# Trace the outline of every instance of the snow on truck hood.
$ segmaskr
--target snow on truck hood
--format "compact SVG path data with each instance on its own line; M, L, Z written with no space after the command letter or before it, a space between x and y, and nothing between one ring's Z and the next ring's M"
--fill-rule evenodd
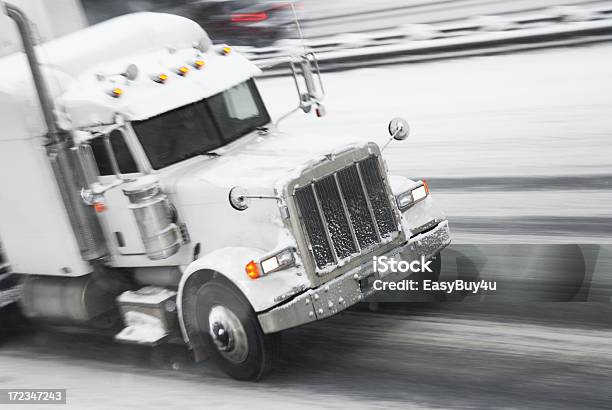
M217 150L222 156L214 158L208 158L197 161L180 171L171 190L176 191L186 187L200 187L204 185L213 186L225 191L234 186L240 186L248 189L254 194L273 194L275 188L292 177L298 175L302 169L324 160L326 155L346 150L348 145L339 146L337 141L330 137L324 144L318 139L316 144L308 144L308 137L297 134L287 134L279 132L274 132L266 136L255 136L246 137L244 141L239 141L225 150ZM364 143L360 142L348 146L361 147Z

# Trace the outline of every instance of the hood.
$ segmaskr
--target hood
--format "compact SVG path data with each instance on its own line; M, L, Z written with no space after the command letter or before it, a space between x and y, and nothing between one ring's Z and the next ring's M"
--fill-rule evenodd
M294 176L299 176L301 170L325 159L325 156L349 149L353 146L364 145L363 143L338 146L338 140L317 138L317 144L309 144L308 137L297 135L291 135L279 132L273 132L267 135L256 135L248 136L224 148L217 150L219 157L199 157L177 171L173 179L175 184L166 188L173 192L179 192L189 188L208 186L212 191L219 190L225 192L223 200L231 187L240 186L248 189L251 194L271 195L275 193L274 189L281 186L283 182ZM205 202L212 202L210 196ZM199 198L198 202L202 202L203 198Z

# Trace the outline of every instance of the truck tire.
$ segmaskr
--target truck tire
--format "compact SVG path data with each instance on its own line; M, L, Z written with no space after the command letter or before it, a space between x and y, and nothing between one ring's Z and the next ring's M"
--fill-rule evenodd
M211 357L224 372L237 380L248 381L256 381L265 376L271 369L274 357L278 351L278 335L267 335L263 333L252 307L243 295L231 285L219 280L214 279L203 284L197 292L196 319L200 335Z

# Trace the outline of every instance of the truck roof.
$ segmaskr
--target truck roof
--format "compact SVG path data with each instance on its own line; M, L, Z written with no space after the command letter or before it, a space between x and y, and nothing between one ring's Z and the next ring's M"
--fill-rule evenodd
M259 73L259 69L252 63L231 49L224 50L218 46L212 46L205 52L194 47L203 39L208 39L206 32L195 22L179 16L157 13L135 13L110 20L47 43L38 48L38 56L56 104L56 115L62 128L72 129L112 123L116 114L121 114L126 120L141 120L216 94ZM46 131L30 72L24 53L18 53L0 59L0 122L8 125L8 129L23 129L10 135L1 132L0 140L42 136ZM131 81L123 75L130 64L138 68L138 77Z

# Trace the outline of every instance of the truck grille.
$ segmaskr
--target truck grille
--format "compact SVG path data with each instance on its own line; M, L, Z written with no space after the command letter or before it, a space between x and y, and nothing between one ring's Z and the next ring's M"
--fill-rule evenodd
M296 189L295 195L297 206L305 228L308 243L318 269L320 270L357 255L369 252L378 245L389 240L398 230L398 225L387 193L387 189L381 173L378 158L373 155L301 188Z

